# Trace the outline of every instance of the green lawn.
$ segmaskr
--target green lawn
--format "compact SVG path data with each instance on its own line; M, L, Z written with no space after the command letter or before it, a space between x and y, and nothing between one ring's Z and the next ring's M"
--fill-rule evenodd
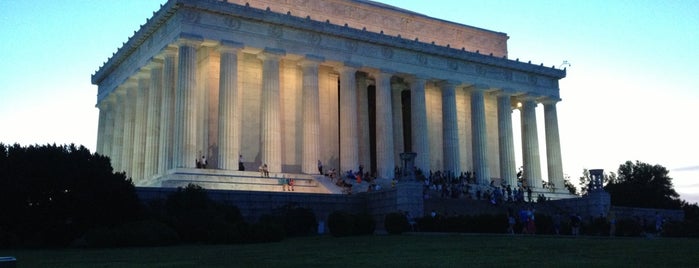
M431 266L438 267L472 267L476 266L499 267L693 267L699 267L699 239L658 238L620 238L548 236L519 236L468 234L464 235L442 234L410 234L399 236L371 236L336 238L330 236L294 238L277 243L242 245L196 245L144 248L34 250L0 250L0 256L14 256L18 259L17 267L321 267L382 267L386 268Z

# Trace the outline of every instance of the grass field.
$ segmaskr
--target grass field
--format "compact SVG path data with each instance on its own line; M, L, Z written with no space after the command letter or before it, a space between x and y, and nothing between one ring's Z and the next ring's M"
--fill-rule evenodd
M658 238L621 238L546 236L523 236L464 234L408 234L399 236L369 236L338 238L327 236L319 236L287 239L278 243L239 245L192 245L144 248L29 250L0 250L0 256L13 256L17 258L17 267L322 267L460 267L659 267L699 267L699 239Z

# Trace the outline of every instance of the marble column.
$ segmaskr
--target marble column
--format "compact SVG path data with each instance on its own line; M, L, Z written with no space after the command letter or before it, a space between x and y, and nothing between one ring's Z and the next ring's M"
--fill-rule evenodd
M113 139L111 151L111 161L114 172L120 172L124 171L122 164L123 143L124 139L124 131L125 127L124 124L125 112L126 108L125 93L125 88L118 88L112 93L115 99L114 108L115 117L114 115Z
M174 48L166 48L163 54L162 90L161 99L161 112L160 121L158 163L157 173L162 175L174 166L173 157L174 132L175 82L176 58L177 50Z
M184 35L179 38L177 82L175 102L174 153L174 168L191 168L195 167L195 162L198 158L198 153L196 149L197 143L197 103L196 88L197 82L196 78L197 72L197 49L203 40L201 37L195 36Z
M357 107L358 113L357 117L358 147L359 149L358 154L359 164L363 166L365 171L366 172L371 170L371 160L370 141L368 95L368 88L369 82L366 73L361 72L357 74Z
M111 94L102 101L100 109L100 121L104 120L104 124L100 123L103 129L100 135L103 139L99 143L101 148L99 152L101 155L110 157L111 160L112 156L112 145L114 141L114 129L115 111L116 107L115 98L116 100L115 94ZM105 114L102 117L102 112L104 110Z
M261 159L262 163L266 163L270 172L281 172L281 145L280 92L280 60L285 54L284 50L265 48L264 51L258 54L258 58L262 60L262 79L263 83L262 87L261 114Z
M404 143L403 123L402 104L402 91L407 88L401 81L396 81L391 84L392 111L393 119L394 155L394 159L400 159L400 153L405 152Z
M96 106L98 109L99 114L98 115L98 126L97 135L96 148L95 153L103 155L107 155L104 153L105 143L105 138L104 136L106 132L105 130L106 126L107 116L110 112L108 110L108 106L106 99L102 99Z
M302 99L303 103L302 108L303 112L302 117L303 123L302 168L302 172L306 174L318 174L317 162L320 158L320 118L319 81L319 64L324 61L323 57L312 55L307 55L299 64L302 69Z
M460 173L460 159L459 148L458 123L456 101L456 91L455 87L458 82L450 81L446 81L441 84L442 94L442 107L443 129L443 160L444 162L443 169L452 174L458 176Z
M162 73L163 71L162 60L154 59L150 66L150 83L148 93L146 132L145 159L144 172L144 179L148 180L154 176L158 171L159 151L160 125L162 93Z
M219 146L218 157L218 164L220 169L227 170L238 170L238 161L241 151L242 119L241 114L242 110L240 94L238 86L238 54L243 44L231 41L222 41L219 47L220 57L219 92L219 127L218 142Z
M358 156L357 107L356 74L358 66L350 63L346 63L338 69L340 76L340 120L340 170L343 172L351 170L357 172L359 163Z
M134 181L134 184L141 185L143 178L144 180L145 155L147 119L148 88L150 84L149 73L150 69L142 69L139 74L137 74L138 83L136 104L135 111L134 136L134 140L132 162L132 177Z
M559 100L557 99L548 99L543 101L544 107L545 132L546 138L546 145L548 176L549 182L553 182L555 189L563 189L564 185L564 176L562 167L562 163L558 124L556 104Z
M517 170L515 161L514 142L512 124L512 113L511 94L507 91L500 91L497 98L498 128L499 156L500 166L500 177L507 185L517 186L517 179L516 174Z
M522 113L521 117L522 127L522 146L524 167L523 172L523 178L526 182L526 184L534 188L541 188L541 184L540 182L542 178L541 173L539 148L538 143L538 138L536 116L536 109L537 103L533 97L526 96L522 101Z
M485 86L474 86L471 91L471 113L472 135L473 164L474 170L474 175L478 184L489 184L491 179L488 164L487 139L486 118L485 111L484 94L487 87Z
M411 130L412 134L412 150L416 153L415 166L421 170L425 176L428 176L430 168L430 158L429 141L426 104L425 85L426 81L425 77L417 76L410 81L411 99L411 118L412 126Z
M128 81L126 87L126 94L124 102L126 102L124 116L124 130L122 148L121 166L127 177L133 178L132 167L134 140L134 133L135 113L137 93L137 83L134 81Z
M396 165L393 152L394 152L392 111L391 92L391 84L390 79L392 75L390 72L381 71L375 74L376 86L376 146L377 168L377 177L384 179L392 179L395 177L394 172Z

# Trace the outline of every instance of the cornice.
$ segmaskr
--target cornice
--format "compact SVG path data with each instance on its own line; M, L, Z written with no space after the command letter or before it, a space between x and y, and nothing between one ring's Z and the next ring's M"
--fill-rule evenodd
M179 9L192 9L250 20L263 22L333 36L390 47L399 48L451 59L482 64L500 68L540 75L560 80L566 76L566 69L556 69L555 66L549 67L504 58L481 54L477 51L467 51L463 48L459 49L443 46L422 42L418 39L412 40L405 39L400 36L391 36L379 33L332 24L328 21L324 22L314 20L310 17L303 18L294 16L289 13L283 14L265 10L253 8L248 5L243 6L218 0L170 0L165 4L137 31L131 36L127 42L92 75L92 84L99 84L110 73L123 62L140 46L163 24L174 15Z

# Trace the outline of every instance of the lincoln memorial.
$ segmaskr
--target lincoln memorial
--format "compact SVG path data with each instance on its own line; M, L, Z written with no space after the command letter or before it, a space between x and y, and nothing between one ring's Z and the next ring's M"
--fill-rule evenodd
M426 174L430 171L469 172L476 178L476 184L487 185L494 181L516 186L519 166L515 162L515 144L522 144L524 184L541 191L543 179L564 190L556 104L559 100L559 80L566 76L566 70L508 59L507 34L442 20L369 0L170 0L159 8L92 76L92 83L98 86L96 106L99 110L97 152L110 158L115 171L124 172L138 186L169 187L196 181L209 188L267 191L264 180L291 177L298 178L300 192L335 193L318 172L319 160L326 170L334 168L339 174L362 167L380 180L392 180L400 163L400 152L416 152L415 166ZM515 142L513 132L513 111L521 114L521 141ZM261 178L257 167L267 164L271 178ZM540 150L539 135L545 135L545 151ZM537 106L544 111L543 119L536 116ZM247 171L238 171L240 157ZM538 133L538 124L544 124L545 133ZM196 168L197 162L204 162L207 168ZM548 179L542 176L542 168L547 168Z

